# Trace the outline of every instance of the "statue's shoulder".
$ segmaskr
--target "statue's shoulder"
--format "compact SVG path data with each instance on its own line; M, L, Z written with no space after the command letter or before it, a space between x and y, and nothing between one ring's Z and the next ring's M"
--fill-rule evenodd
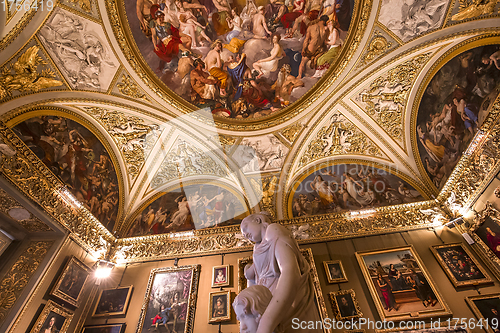
M267 227L266 232L266 237L268 240L280 238L284 236L288 237L289 236L289 232L287 228L278 223L272 223Z

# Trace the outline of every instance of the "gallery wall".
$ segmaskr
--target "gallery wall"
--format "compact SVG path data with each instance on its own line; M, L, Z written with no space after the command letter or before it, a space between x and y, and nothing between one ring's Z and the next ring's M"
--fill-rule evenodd
M455 289L451 282L433 255L429 247L446 243L462 242L467 247L461 235L454 229L444 228L440 230L420 230L376 236L358 238L303 245L302 248L311 248L314 258L329 317L334 319L332 308L328 298L328 293L346 289L353 289L364 317L374 320L378 320L379 316L354 253L360 251L377 250L385 248L406 246L412 244L445 301L449 306L454 317L467 318L474 318L474 314L465 302L464 297L499 292L500 285L496 279L494 285L464 288L459 290ZM125 316L92 318L91 312L87 314L84 326L118 323L126 323L125 333L135 333L137 327L151 269L174 266L174 259L154 262L131 264L126 267L116 267L111 277L105 282L101 283L100 288L110 288L133 285L133 291L128 309ZM223 289L231 291L233 300L237 292L237 272L238 258L250 256L251 252L234 253L193 258L180 258L178 266L201 264L200 280L194 324L194 332L219 332L219 324L208 324L209 302L209 293L220 289L211 287L212 267L224 264L232 265L231 285ZM337 259L342 261L348 281L343 283L329 285L322 262ZM233 311L231 321L221 324L221 331L225 333L235 333L239 332ZM91 309L95 305L96 297L88 301L92 303ZM488 274L493 277L489 270L485 267Z

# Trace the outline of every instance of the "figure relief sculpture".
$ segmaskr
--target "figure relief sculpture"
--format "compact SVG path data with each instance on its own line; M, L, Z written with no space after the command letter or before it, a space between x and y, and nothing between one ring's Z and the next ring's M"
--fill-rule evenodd
M268 333L281 331L286 332L293 332L292 321L312 321L321 320L314 304L314 292L310 274L310 266L300 252L298 245L288 230L280 224L272 223L268 215L263 212L246 217L241 224L241 231L245 238L254 242L253 263L245 268L245 274L250 286L261 285L269 289L272 295L272 299L258 322L257 333ZM321 332L321 330L301 330L301 332Z

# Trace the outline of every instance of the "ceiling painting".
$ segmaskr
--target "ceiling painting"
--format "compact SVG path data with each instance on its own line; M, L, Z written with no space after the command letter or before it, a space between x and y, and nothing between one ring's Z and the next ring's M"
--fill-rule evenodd
M119 214L120 201L119 184L116 171L111 158L104 146L92 132L78 123L68 118L47 115L28 119L16 125L13 130L28 147L67 187L71 192L107 229L111 231Z
M488 107L495 99L499 92L500 78L500 44L478 47L464 52L456 56L449 61L433 76L424 92L418 108L416 127L418 150L422 164L435 186L439 189L443 187L458 161L481 126L488 113Z
M283 165L285 159L288 154L289 150L275 135L270 134L265 136L246 138L243 139L236 148L232 156L239 168L244 174L266 172L279 171Z
M449 0L432 0L428 1L416 0L382 0L378 19L384 26L401 40L406 42L423 34L431 31L440 27L446 15L448 6Z
M138 213L125 235L127 237L196 230L220 226L225 226L240 223L242 218L248 215L248 208L242 196L234 191L217 185L207 184L198 184L194 185L185 185L165 193L151 203L144 206L145 208Z
M348 32L354 7L354 0L330 1L317 0L313 1L298 0L289 5L282 1L271 2L260 0L222 2L207 0L196 3L169 0L157 6L146 0L139 3L139 12L134 1L125 2L125 11L133 38L141 54L148 65L168 88L188 102L199 107L209 107L215 115L230 118L256 118L268 115L290 105L311 89L335 62ZM323 33L327 33L327 42L323 44L314 41Z
M317 170L296 181L289 196L288 205L289 217L295 217L306 216L386 206L419 201L424 200L423 195L406 181L386 170L376 167L372 164L337 164Z
M65 10L58 7L54 9L52 14L38 33L39 38L49 54L71 87L75 89L106 91L119 67L119 63L110 45L102 28L99 24Z

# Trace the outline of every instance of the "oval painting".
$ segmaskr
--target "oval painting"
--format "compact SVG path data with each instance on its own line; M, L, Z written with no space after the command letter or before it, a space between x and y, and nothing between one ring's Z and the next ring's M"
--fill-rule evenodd
M382 169L370 165L348 164L338 164L315 171L304 178L298 185L290 197L294 199L289 201L289 209L294 217L332 213L350 210L357 210L419 201L424 199L416 189L400 178Z
M186 101L201 108L209 107L214 115L230 118L255 118L267 115L291 104L307 92L327 71L337 58L350 26L354 0L160 0L137 0L124 2L129 25L136 44L145 61L167 87Z
M28 119L15 126L13 130L38 157L68 188L71 192L108 230L112 231L118 214L119 200L119 187L116 172L110 157L103 145L95 135L85 127L74 121L66 118L55 116L42 116Z
M488 45L469 50L458 55L445 64L435 75L427 86L418 109L416 130L421 161L430 178L439 190L443 187L458 161L487 116L489 107L496 98L500 90L500 45Z
M243 218L248 215L248 210L243 198L239 195L237 196L231 191L215 185L187 185L175 190L167 192L155 200L138 214L129 229L125 234L128 237L175 232L203 229L211 227L232 225L240 223Z

